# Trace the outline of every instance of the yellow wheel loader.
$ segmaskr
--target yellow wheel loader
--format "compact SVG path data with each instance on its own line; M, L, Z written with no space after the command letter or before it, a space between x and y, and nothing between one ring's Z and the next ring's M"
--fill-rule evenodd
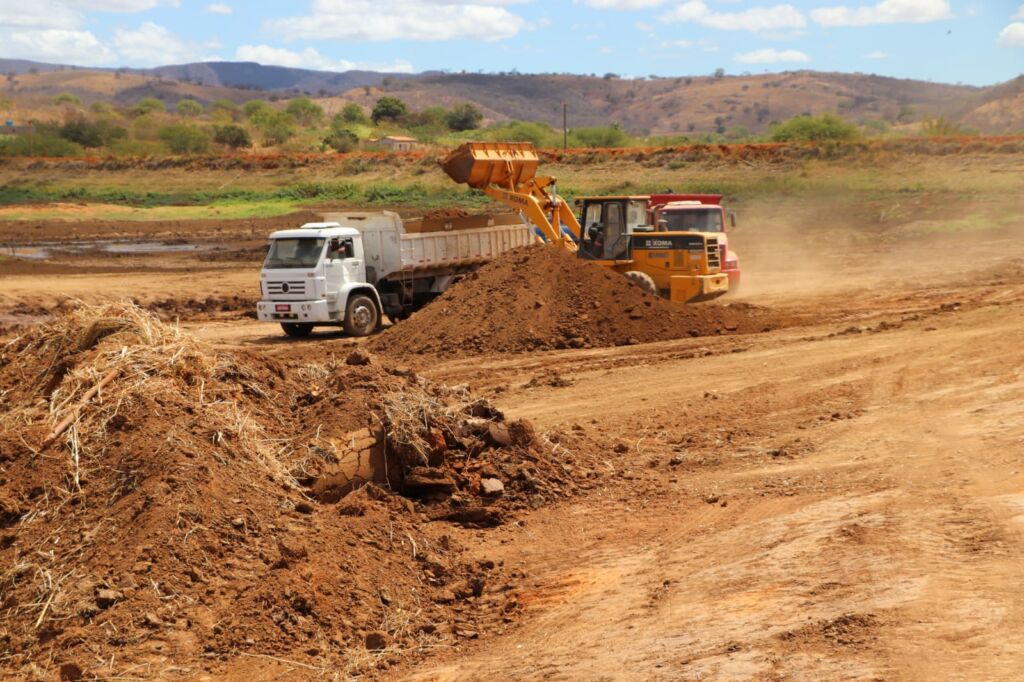
M580 258L590 260L620 273L651 292L679 302L707 300L728 292L728 277L722 270L720 246L716 235L699 232L670 231L650 223L649 196L589 196L577 200L581 208L579 218L563 198L558 197L555 178L537 175L539 159L531 143L495 143L469 142L452 151L442 162L443 169L455 182L479 189L492 198L518 211L540 241L574 252Z

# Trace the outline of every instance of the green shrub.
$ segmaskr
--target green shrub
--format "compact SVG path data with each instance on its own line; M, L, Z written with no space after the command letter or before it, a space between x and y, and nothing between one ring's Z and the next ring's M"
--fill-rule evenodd
M186 117L195 117L201 115L203 112L203 106L198 102L192 99L181 99L176 106L176 112L180 115Z
M311 127L322 122L324 116L324 112L322 108L307 97L302 97L291 100L285 108L286 113L290 114L298 123L304 127Z
M214 118L225 120L235 120L239 112L239 108L237 104L227 99L218 99L209 105L209 111Z
M172 152L180 154L195 153L200 153L208 151L211 139L208 133L197 126L181 123L164 126L160 130L159 136Z
M603 147L618 147L627 146L632 143L632 138L624 131L618 123L613 123L608 126L580 128L571 131L569 137L570 146L598 148Z
M161 123L154 114L148 114L135 118L131 125L132 135L135 139L155 141L160 139L160 135Z
M159 141L125 138L111 141L106 150L111 154L118 156L156 156L166 154L167 149L165 145Z
M408 110L406 104L401 99L390 96L385 96L378 99L373 109L371 116L373 123L378 124L382 121L397 121L406 115Z
M132 113L137 116L141 116L155 112L162 112L166 111L166 106L161 100L151 97L147 97L136 103L132 110Z
M927 116L921 123L921 132L925 135L931 137L954 137L972 133L966 129L962 128L942 115L937 120Z
M837 115L830 113L825 113L817 117L806 115L796 116L772 128L771 137L773 141L781 142L802 141L839 141L855 139L859 133L857 127Z
M31 132L20 135L7 137L0 137L0 156L30 156L59 157L75 156L83 154L83 148L79 145L69 141L52 132Z
M94 115L105 117L114 117L117 113L113 106L105 102L97 101L90 105L89 109Z
M369 120L361 106L354 102L350 102L344 106L339 116L347 123L354 124L366 124Z
M294 122L291 116L285 112L275 111L271 110L270 114L260 114L257 121L257 125L263 137L264 144L271 145L281 145L295 135Z
M229 125L215 126L214 141L235 149L246 147L247 148L252 145L251 137L246 129L240 126L233 124L227 124Z
M68 104L77 106L82 104L80 98L73 94L68 92L62 92L54 97L53 102L55 105Z
M83 118L68 120L59 130L59 134L62 138L88 148L96 148L108 145L113 141L128 138L128 132L125 128L114 125L107 120L89 121Z
M483 119L483 115L476 106L470 103L462 103L454 107L446 116L446 123L449 129L458 132L478 129Z
M323 141L326 145L341 153L346 153L352 151L357 147L359 140L357 135L348 129L339 128L332 126L332 127Z
M493 141L507 141L532 142L536 148L562 146L562 135L560 131L556 131L548 125L541 123L513 120L489 127L482 135L487 139Z
M243 105L243 112L246 118L257 124L268 117L274 114L275 110L265 100L250 100Z
M400 121L402 126L409 130L416 137L423 140L432 140L441 135L448 133L449 129L446 120L448 111L441 107L429 107L422 110L405 114Z

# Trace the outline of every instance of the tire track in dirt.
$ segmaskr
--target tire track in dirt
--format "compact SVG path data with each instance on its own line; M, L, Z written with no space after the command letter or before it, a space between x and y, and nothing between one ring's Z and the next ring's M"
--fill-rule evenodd
M1015 306L974 310L948 318L940 335L907 328L884 335L843 337L826 344L798 343L762 352L773 360L760 373L758 351L731 359L729 386L715 405L729 419L728 402L741 401L742 384L756 379L761 395L779 394L751 439L778 441L799 433L815 446L802 456L769 459L759 454L724 456L708 467L686 468L677 486L655 474L607 493L624 506L617 511L596 500L544 513L526 526L535 529L520 551L512 538L503 555L531 567L533 582L525 596L525 625L448 666L442 664L412 676L418 680L480 680L498 671L512 679L881 678L938 679L960 674L975 678L1013 679L1024 662L1024 647L1011 634L1024 625L1024 602L1017 589L1024 566L1024 525L1018 519L1024 506L1024 379L1020 370L1024 356L1012 330L1024 328L1024 308ZM853 418L807 429L807 413L779 408L801 396L812 397L828 386L849 385L866 411ZM648 393L673 400L698 392L704 379L723 376L724 360L713 357L659 365L663 377ZM626 370L596 377L580 390L611 404L619 397L623 423L645 409L617 387ZM522 393L512 397L523 413L573 414L572 401L541 405ZM718 491L713 505L702 496L707 490ZM641 368L638 385L654 375ZM651 486L663 492L652 500Z

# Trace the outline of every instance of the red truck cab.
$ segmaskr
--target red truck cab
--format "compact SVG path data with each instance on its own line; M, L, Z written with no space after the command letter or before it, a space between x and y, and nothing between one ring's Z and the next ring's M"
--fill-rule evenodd
M735 214L729 213L727 222L726 212L721 205L722 194L686 194L664 193L651 195L649 201L650 223L656 231L684 231L714 233L718 235L721 252L722 271L728 275L730 292L738 290L740 280L740 269L737 255L729 247L727 224L735 227Z

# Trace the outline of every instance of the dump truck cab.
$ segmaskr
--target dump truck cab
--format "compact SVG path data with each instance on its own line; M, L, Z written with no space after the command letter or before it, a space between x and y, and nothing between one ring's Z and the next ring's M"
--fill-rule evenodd
M687 194L665 193L650 195L650 220L657 232L697 232L713 235L717 238L720 252L721 269L728 276L730 292L737 291L740 281L740 270L738 256L729 247L728 227L736 227L735 213L727 213L721 205L722 194Z
M699 301L717 297L728 291L728 277L721 272L721 249L717 235L694 230L663 230L652 222L653 214L650 210L650 196L590 196L577 198L581 231L577 257L598 262L625 275L644 288L675 301Z
M307 223L296 229L276 231L270 235L268 252L260 276L261 298L257 305L257 316L260 321L280 323L285 332L292 336L306 336L317 325L341 325L352 335L362 336L373 332L380 324L382 306L376 289L367 282L364 243L359 230L333 222Z

